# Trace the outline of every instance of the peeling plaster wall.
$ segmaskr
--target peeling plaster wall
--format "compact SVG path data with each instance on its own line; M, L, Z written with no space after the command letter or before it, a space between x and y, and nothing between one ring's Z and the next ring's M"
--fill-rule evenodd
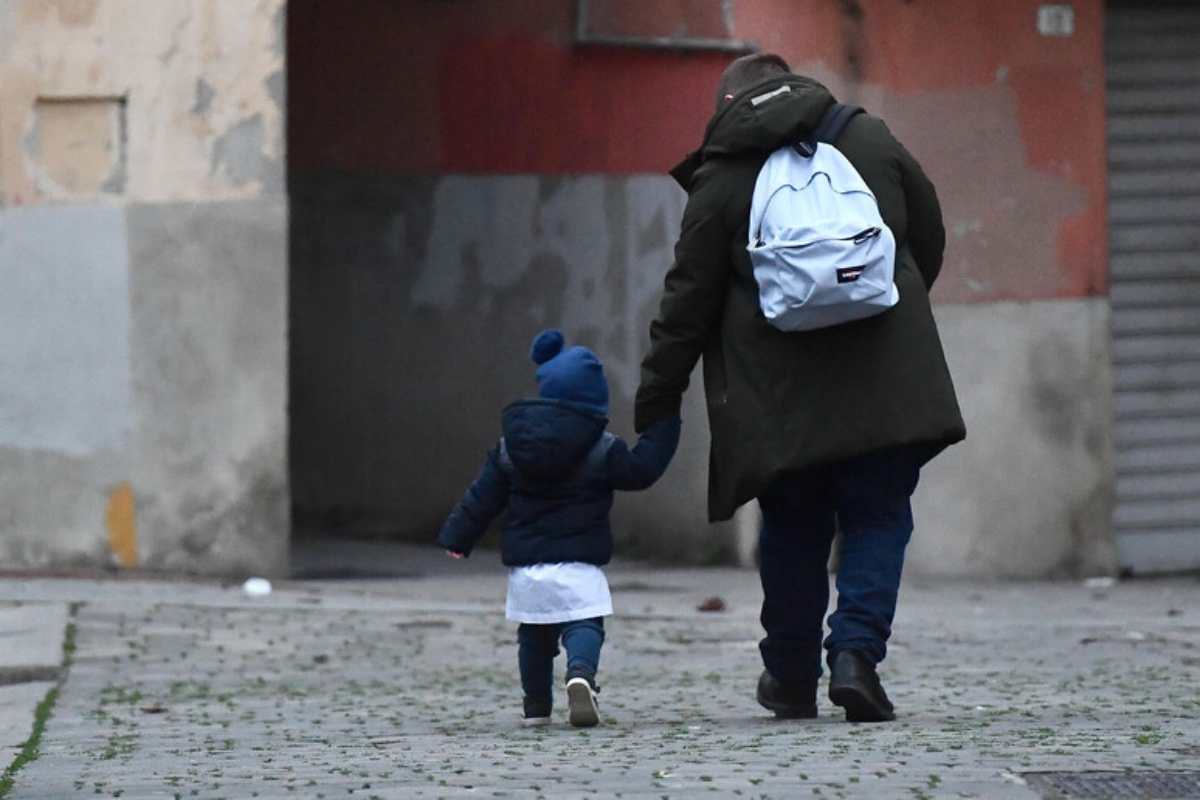
M439 4L367 3L351 14L312 0L291 0L288 39L291 52L337 52L337 58L289 62L289 179L295 216L292 231L292 477L295 506L303 521L324 526L429 538L497 435L500 406L532 388L525 344L540 325L557 324L601 353L614 386L614 431L630 436L630 407L648 327L678 228L683 196L663 174L701 138L718 76L730 55L571 46L573 4L544 0ZM925 165L940 190L949 236L947 264L934 295L971 437L929 468L919 494L912 572L968 575L1041 575L1111 571L1107 253L1101 1L1075 2L1076 33L1068 38L1044 38L1036 32L1037 2L900 3L841 4L822 0L734 0L721 24L729 34L779 52L799 71L825 81L839 97L879 114ZM708 438L699 390L687 396L683 448L666 479L649 494L618 499L618 528L625 549L693 562L752 554L753 517L715 529L703 520ZM619 10L596 25L625 32L640 23L611 3L594 6Z
M0 202L8 206L84 198L39 183L37 155L30 150L36 126L36 102L40 98L58 101L120 100L125 106L124 158L128 173L120 191L103 191L100 196L146 202L247 198L282 190L284 108L272 94L283 69L281 0L12 0L0 20L0 107Z
M16 0L0 4L0 281L0 499L0 566L108 565L215 574L280 573L285 569L289 522L286 470L286 337L287 211L283 182L283 0Z

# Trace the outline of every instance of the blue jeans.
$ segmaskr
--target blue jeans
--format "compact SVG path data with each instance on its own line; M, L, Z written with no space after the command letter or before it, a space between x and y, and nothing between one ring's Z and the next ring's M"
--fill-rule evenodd
M601 647L605 637L602 617L555 624L536 624L522 623L518 628L518 657L523 691L526 697L548 700L552 697L553 677L553 662L559 651L558 645L560 638L567 653L567 679L579 676L593 681L598 668Z
M831 658L844 648L858 650L876 664L884 659L896 606L905 550L914 528L910 500L917 484L923 452L915 448L896 448L792 473L776 481L759 500L764 519L760 536L760 572L764 593L761 622L767 634L760 646L765 667L777 680L801 690L815 689L821 672L823 621L829 602L828 562L835 531L841 530L839 561L836 578L837 608L829 619L830 633L823 643Z

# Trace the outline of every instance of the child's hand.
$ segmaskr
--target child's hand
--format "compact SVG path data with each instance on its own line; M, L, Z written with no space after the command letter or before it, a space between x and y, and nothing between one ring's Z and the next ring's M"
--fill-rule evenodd
M450 557L454 559L463 559L465 554L451 550L446 550L446 554Z

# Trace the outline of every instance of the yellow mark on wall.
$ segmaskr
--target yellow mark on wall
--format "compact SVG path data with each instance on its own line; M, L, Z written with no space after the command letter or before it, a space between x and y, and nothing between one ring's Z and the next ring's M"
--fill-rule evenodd
M120 566L128 568L137 566L138 560L135 501L132 485L125 481L111 493L106 513L106 524L108 532L110 550L115 555Z

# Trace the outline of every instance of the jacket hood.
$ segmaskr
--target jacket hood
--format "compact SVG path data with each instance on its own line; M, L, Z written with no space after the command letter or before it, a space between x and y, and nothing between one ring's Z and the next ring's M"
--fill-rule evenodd
M580 464L603 433L607 425L607 418L584 405L560 400L541 399L519 401L508 406L502 414L502 429L508 455L519 472L528 479L551 482L569 477L572 470Z
M694 173L704 161L714 157L771 152L816 128L825 113L834 102L833 96L825 86L810 78L794 75L781 75L756 84L741 92L714 114L707 126L701 146L670 172L685 190L689 189Z

